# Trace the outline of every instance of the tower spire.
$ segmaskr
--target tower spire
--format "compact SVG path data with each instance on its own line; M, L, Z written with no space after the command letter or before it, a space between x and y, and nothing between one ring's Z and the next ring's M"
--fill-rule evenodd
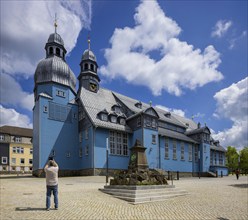
M90 33L88 33L88 50L90 50Z
M57 13L55 13L55 22L54 20L55 33L57 33L57 25L58 27L57 22Z

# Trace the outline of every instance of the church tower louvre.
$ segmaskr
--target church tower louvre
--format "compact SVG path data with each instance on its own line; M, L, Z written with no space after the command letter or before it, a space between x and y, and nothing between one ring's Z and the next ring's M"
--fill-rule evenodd
M96 57L92 51L90 47L90 39L88 39L88 49L85 50L82 56L80 64L81 69L80 73L78 77L79 83L79 89L82 87L90 91L95 92L97 93L99 89L99 85L100 79L97 73L98 66L97 63Z
M49 157L53 157L58 163L60 167L60 175L64 175L62 170L73 169L77 163L78 153L77 146L78 148L78 106L76 100L76 77L66 62L65 57L67 51L64 46L64 42L62 38L57 32L57 23L55 19L55 32L50 35L45 46L45 58L38 63L34 76L34 96L35 104L33 110L33 156L34 160L33 167L33 173L36 177L42 175L42 171Z

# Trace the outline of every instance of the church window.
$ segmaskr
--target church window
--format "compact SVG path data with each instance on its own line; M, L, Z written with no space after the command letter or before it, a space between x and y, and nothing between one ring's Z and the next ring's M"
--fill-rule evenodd
M89 153L89 146L87 144L85 147L85 155L88 155Z
M166 137L165 140L165 159L169 159L169 138Z
M198 157L201 155L198 155L198 148L199 147L195 146L195 152L194 156L195 154L194 161L197 162L198 162Z
M82 157L82 148L80 148L79 151L79 157Z
M56 90L56 95L61 97L65 97L65 92L61 90Z
M67 152L66 155L67 158L71 157L71 153L69 152Z
M58 48L56 48L56 55L60 56L60 49Z
M43 109L43 112L48 112L48 107L45 105Z
M85 63L84 66L84 70L88 70L88 63Z
M127 133L123 133L114 131L110 131L109 136L110 154L114 155L118 155L127 156L128 154L128 144L127 146L128 140Z
M53 53L53 47L50 47L49 50L49 55L52 55Z
M192 144L189 144L188 147L188 157L189 155L188 160L191 161L192 161Z
M221 153L219 153L219 165L223 165L223 154Z
M89 128L85 129L85 139L88 139L89 138L89 134L88 129Z
M150 117L146 117L146 126L149 127L151 126L151 118Z
M152 127L155 128L156 128L156 120L154 119L152 119Z
M81 144L82 140L82 131L80 131L79 134L79 141Z
M184 142L181 142L181 160L184 160Z
M94 71L94 65L92 64L90 64L90 67L91 71Z
M173 139L173 160L177 160L177 144L175 139Z
M152 137L152 144L156 144L156 135L153 134Z

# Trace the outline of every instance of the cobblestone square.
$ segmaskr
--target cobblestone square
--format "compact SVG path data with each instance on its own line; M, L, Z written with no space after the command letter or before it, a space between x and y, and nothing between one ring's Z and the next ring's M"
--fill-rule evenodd
M53 208L49 211L45 211L46 187L44 178L36 178L29 176L1 176L0 183L1 194L0 199L1 209L0 220L13 219L104 219L217 219L221 220L242 219L248 219L248 176L242 176L237 181L235 176L231 176L220 178L182 178L178 181L174 181L174 185L188 191L189 195L174 198L159 202L149 203L134 205L101 192L98 189L103 187L105 183L105 177L95 176L97 177L69 177L59 178L59 211Z

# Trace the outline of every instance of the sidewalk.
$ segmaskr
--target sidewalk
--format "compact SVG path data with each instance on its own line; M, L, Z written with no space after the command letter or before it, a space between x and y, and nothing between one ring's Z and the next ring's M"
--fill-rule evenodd
M45 210L46 188L44 178L36 178L28 176L1 176L0 183L0 206L1 204L0 217L1 220L12 219L92 219L217 219L221 220L234 219L248 219L248 176L240 176L239 180L234 176L219 178L182 178L178 181L174 181L174 185L184 189L189 192L189 195L174 198L160 202L148 203L137 205L132 205L122 200L117 199L109 195L102 193L98 189L103 187L105 183L105 177L69 177L59 178L59 211L52 208L49 212Z

